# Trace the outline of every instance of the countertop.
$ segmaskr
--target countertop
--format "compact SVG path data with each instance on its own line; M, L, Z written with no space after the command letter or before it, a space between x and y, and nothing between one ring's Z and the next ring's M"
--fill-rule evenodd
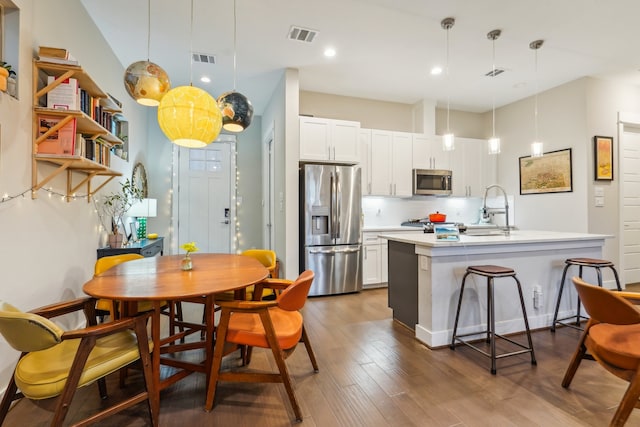
M404 226L396 225L398 226L391 225L386 226L363 226L363 232L391 232L396 231L409 232L413 231L414 232L422 232L422 229L420 227L408 226Z
M437 241L435 234L418 231L411 233L380 233L379 237L395 241L429 247L445 247L491 245L505 245L535 243L540 243L606 239L612 237L611 235L565 232L526 230L513 230L510 235L488 233L472 235L460 234L460 241Z

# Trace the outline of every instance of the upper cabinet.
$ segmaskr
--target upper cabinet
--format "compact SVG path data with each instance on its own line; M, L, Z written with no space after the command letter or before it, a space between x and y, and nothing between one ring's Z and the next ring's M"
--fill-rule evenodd
M368 151L361 154L361 160L363 171L363 195L410 197L412 193L412 172L410 167L412 160L412 134L372 129L374 130L362 130L361 135L361 148Z
M346 163L355 164L360 161L359 146L359 137L360 125L358 122L309 117L300 117L300 161L307 161Z
M466 138L456 138L455 145L455 149L452 153L452 195L463 197L482 197L487 186L495 183L496 175L496 156L488 154L486 140Z
M447 151L443 151L442 146L441 136L432 136L421 134L414 134L412 142L413 160L412 164L414 169L433 169L450 170L452 161L451 158L451 152Z
M112 119L115 114L120 113L119 105L102 90L80 66L50 63L35 60L33 70L33 117L32 198L37 197L37 191L57 176L65 173L67 184L65 189L68 202L79 189L85 188L86 194L92 196L108 182L122 173L109 169L111 147L124 145L123 141L112 132L116 127ZM44 163L54 167L40 170L37 166ZM103 178L96 184L92 180L97 177Z

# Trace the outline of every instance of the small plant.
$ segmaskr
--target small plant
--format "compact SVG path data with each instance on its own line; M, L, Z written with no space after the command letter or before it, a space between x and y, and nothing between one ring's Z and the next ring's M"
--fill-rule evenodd
M179 247L182 249L186 251L185 257L189 257L190 253L195 252L199 250L196 245L195 242L190 242L183 244Z
M96 208L102 225L114 235L118 234L118 225L123 223L123 218L126 213L134 203L143 199L142 191L138 188L127 178L121 185L120 191L109 194L105 196L99 201L96 200Z
M13 70L11 65L4 61L0 61L0 66L5 69L9 73L9 77L14 76L16 76L16 72Z

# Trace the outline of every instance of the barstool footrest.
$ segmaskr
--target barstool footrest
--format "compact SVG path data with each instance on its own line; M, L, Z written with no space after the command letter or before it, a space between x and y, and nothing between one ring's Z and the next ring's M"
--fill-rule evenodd
M511 343L523 349L511 352L496 354L494 359L498 359L532 352L533 349L519 342L513 340L508 337L498 334L493 334L494 338L499 338ZM484 331L476 332L454 336L454 340L471 348L482 354L487 357L491 358L491 354L478 347L467 340L460 339L463 337L475 335L485 334L490 331ZM479 338L477 341L484 340Z

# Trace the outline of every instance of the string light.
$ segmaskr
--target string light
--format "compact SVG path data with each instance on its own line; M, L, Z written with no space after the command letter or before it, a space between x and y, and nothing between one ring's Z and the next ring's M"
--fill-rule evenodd
M9 202L17 198L25 198L25 195L29 193L33 196L39 191L43 191L48 193L48 197L51 198L54 196L59 196L62 201L66 201L68 196L71 200L86 199L92 196L87 194L83 195L79 195L75 194L69 195L54 191L51 187L45 188L36 189L32 187L16 194L12 195L5 192L0 200L0 204Z

